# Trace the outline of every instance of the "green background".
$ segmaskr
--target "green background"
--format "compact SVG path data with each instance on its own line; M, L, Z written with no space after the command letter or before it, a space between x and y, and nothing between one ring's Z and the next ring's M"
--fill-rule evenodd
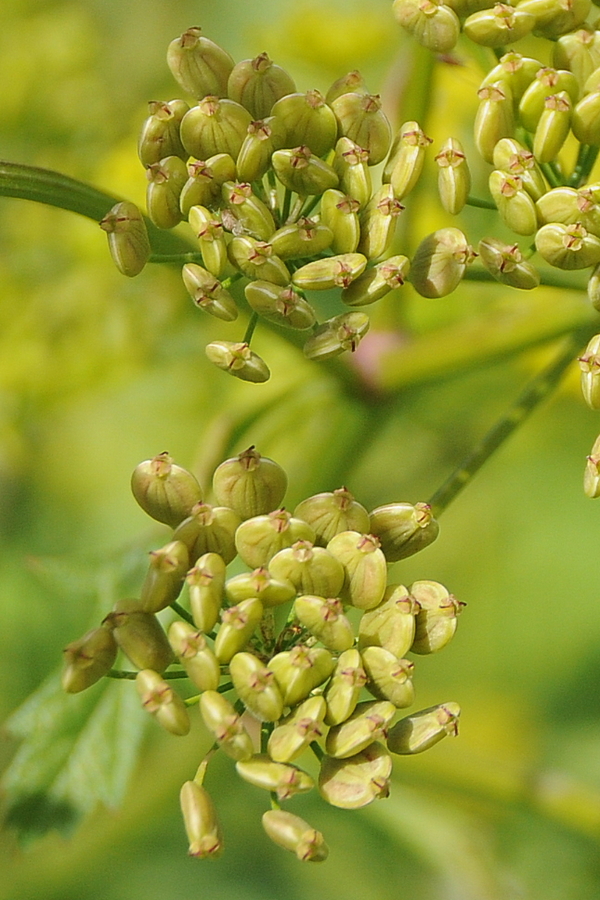
M136 463L165 449L204 480L226 453L255 444L289 471L288 508L310 493L346 484L367 508L393 500L426 500L557 348L535 342L591 317L583 293L545 289L531 296L495 286L468 284L443 301L423 301L407 287L374 310L370 350L353 363L359 370L308 364L297 349L272 332L258 332L254 344L274 373L264 387L239 383L215 371L205 359L203 346L210 339L240 340L244 328L210 321L191 305L176 268L148 266L137 279L125 279L113 267L98 225L76 215L18 200L0 199L0 717L4 719L55 670L63 648L110 607L118 580L144 564L144 549L164 539L130 498L129 476ZM68 838L54 830L23 849L9 828L0 837L1 900L193 898L283 900L327 898L446 900L557 900L598 896L600 815L600 601L598 508L581 493L583 463L598 430L598 416L583 407L574 366L560 391L505 445L443 516L438 543L393 569L393 580L437 579L467 604L454 642L440 655L416 660L417 707L455 699L462 707L461 736L415 759L397 759L391 797L355 814L329 808L316 797L297 799L293 808L324 832L332 853L322 866L304 866L269 843L258 822L265 805L262 793L234 778L228 760L216 762L210 783L224 821L226 853L214 864L189 860L177 802L178 785L192 776L207 743L197 726L187 739L170 738L149 727L121 807L97 807ZM394 24L388 0L289 2L114 0L4 0L0 21L0 157L63 172L143 204L145 179L134 149L148 99L179 97L164 60L167 43L196 23L238 60L266 51L294 75L299 89L326 89L335 78L358 66L373 91L381 91L395 127L432 101L425 127L439 145L450 133L469 144L475 90L484 71L459 48L455 66L440 65L431 95L413 67L423 58ZM434 167L408 201L397 252L411 252L428 231L454 222L435 206ZM477 352L498 334L519 335L533 347L513 358L502 348L488 360ZM486 231L488 214L476 210L462 219L473 243ZM18 743L5 731L0 760L7 767ZM484 192L486 166L475 172L475 189ZM403 351L421 341L403 371Z

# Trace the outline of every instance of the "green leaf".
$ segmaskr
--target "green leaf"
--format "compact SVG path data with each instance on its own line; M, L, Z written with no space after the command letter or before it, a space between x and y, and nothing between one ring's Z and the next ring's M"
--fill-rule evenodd
M63 693L58 675L53 675L33 693L4 725L9 734L23 740L3 778L2 785L7 797L7 824L17 830L25 842L53 829L69 832L82 816L100 803L115 807L122 801L148 719L130 685L105 679L87 691L73 696Z

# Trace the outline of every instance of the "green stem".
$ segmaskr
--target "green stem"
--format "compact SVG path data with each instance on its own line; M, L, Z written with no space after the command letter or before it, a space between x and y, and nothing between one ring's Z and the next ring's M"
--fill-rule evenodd
M470 454L431 497L428 502L436 516L442 513L471 480L483 465L510 436L514 431L518 429L539 404L556 388L565 372L574 360L589 331L581 329L569 336L558 355L550 364L534 377L507 412L499 419Z
M194 621L190 613L188 613L176 600L169 605L181 618L185 620L188 624L195 625Z
M487 200L471 196L469 196L466 202L469 206L497 211L497 205L492 201Z
M325 755L324 751L316 741L310 742L310 748L313 752L319 762L321 762Z
M124 670L111 669L106 673L106 677L124 680L135 680L138 674L138 672ZM188 676L185 671L176 671L170 672L163 672L161 677L166 680L173 680L187 678Z
M148 262L153 263L166 264L171 263L178 264L182 264L190 262L201 264L202 266L203 260L202 254L199 252L192 251L188 252L169 254L153 253L149 258Z
M253 335L258 321L259 317L257 312L253 312L251 316L243 339L243 343L250 344Z
M289 216L290 208L291 204L292 192L287 188L285 188L283 199L281 215L281 220L282 224L286 223Z

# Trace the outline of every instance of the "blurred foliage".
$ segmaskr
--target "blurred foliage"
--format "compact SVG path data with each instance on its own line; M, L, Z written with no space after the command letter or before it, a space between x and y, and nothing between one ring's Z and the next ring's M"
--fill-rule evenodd
M359 366L363 389L340 368L309 365L295 348L270 332L257 335L257 347L267 350L274 378L262 387L233 382L208 367L202 347L217 335L217 325L198 317L174 269L150 266L133 281L114 271L97 225L70 213L17 200L0 202L0 557L1 711L3 719L54 673L62 648L112 603L124 554L138 561L155 535L128 493L129 474L137 462L165 449L204 478L227 452L255 444L294 475L290 507L308 493L347 484L364 505L428 498L518 393L522 384L556 352L550 340L592 318L580 292L546 289L529 296L466 283L452 296L434 304L407 292L404 302L384 301L373 318L374 339L350 365ZM115 809L132 761L117 751L113 791L68 840L53 830L28 850L19 849L10 830L2 834L0 898L119 900L151 896L307 900L325 896L383 900L409 894L419 900L553 900L597 896L600 825L600 626L597 564L598 511L581 492L582 466L598 427L579 399L574 372L561 391L518 432L443 516L441 539L421 556L396 565L398 580L437 578L468 604L455 642L439 657L418 664L418 705L456 698L463 708L461 737L421 758L399 761L392 797L357 814L341 813L307 797L294 802L327 836L333 851L324 867L301 867L256 834L262 803L253 790L231 785L227 760L217 766L227 846L223 860L209 866L187 859L177 803L177 786L194 772L205 738L198 733L179 743L150 729L122 807ZM3 85L2 158L56 169L143 204L144 179L134 150L147 99L174 95L164 58L167 41L195 23L239 59L265 51L293 72L300 89L320 87L358 66L374 90L381 89L394 124L424 109L430 86L435 88L427 129L437 143L447 136L452 108L454 135L469 146L473 107L463 99L482 77L474 61L428 70L425 55L404 39L392 22L389 0L244 4L238 0L128 0L4 0L0 38L0 78ZM47 700L52 681L11 720L18 735L33 724L43 741L45 722L63 721L63 741L44 773L30 773L33 800L39 778L59 781L65 765L91 787L98 773L83 744L74 753L68 738L80 706L98 703L116 738L123 738L116 710L137 730L119 682L82 700ZM434 204L432 180L426 178L402 220L401 240L413 247L423 234L449 223ZM48 811L32 804L19 811L34 832ZM2 763L20 759L17 740L7 737L0 746ZM489 214L470 209L467 226L479 237ZM415 65L425 74L415 89Z

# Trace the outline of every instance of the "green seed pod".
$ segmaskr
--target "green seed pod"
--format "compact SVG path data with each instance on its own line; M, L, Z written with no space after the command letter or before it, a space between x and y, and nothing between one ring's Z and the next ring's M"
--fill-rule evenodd
M290 546L281 550L272 557L268 564L269 570L274 577L292 582L298 593L315 594L324 597L338 597L344 583L344 569L341 563L325 548L314 546L313 542L308 540L299 540Z
M225 153L236 159L252 119L251 115L244 107L232 100L222 99L215 95L207 95L186 113L181 123L180 135L184 147L189 154L200 160L205 160L214 154Z
M401 26L411 34L421 44L436 53L443 54L452 50L457 43L460 31L460 22L455 12L439 0L394 0L392 8L394 16Z
M175 100L168 103L156 101L150 101L148 105L150 115L143 123L138 142L138 153L140 160L145 167L157 162L166 157L173 155L178 156L185 161L188 156L181 142L179 133L180 123L183 117L190 107L184 100Z
M337 121L332 109L326 102L322 94L316 90L310 90L305 93L299 92L290 93L276 101L271 110L271 115L276 116L280 119L286 130L285 146L290 147L307 145L316 157L322 157L334 146L337 136Z
M322 360L336 356L348 350L354 353L369 327L369 318L366 313L353 311L340 315L328 320L318 327L304 345L304 355L310 359Z
M410 262L406 256L398 255L389 258L373 267L368 269L350 285L341 292L341 299L345 304L353 307L367 305L380 299L392 290L402 286L405 282L410 268Z
M330 652L326 649L314 647L310 648L302 644L298 644L290 650L278 653L269 661L268 666L274 673L282 693L285 706L293 707L307 698L312 691L329 678L335 666L335 662Z
M180 209L180 195L188 177L187 167L183 160L176 156L171 156L147 167L146 172L148 183L146 195L148 214L153 223L160 229L171 229L182 220L183 216Z
M188 587L192 617L197 628L204 633L210 633L217 622L223 603L226 564L221 556L214 552L207 552L200 556L193 567L187 574L185 580Z
M236 712L234 707L228 700L215 690L206 690L201 694L199 705L202 718L206 727L214 736L220 747L227 755L235 760L249 759L253 755L254 749L252 739L242 723L241 718Z
M205 161L199 160L192 160L187 164L188 179L183 187L180 197L180 207L183 214L186 218L192 206L198 205L212 208L220 202L222 184L228 181L233 181L237 178L236 166L232 157L226 153L218 153Z
M538 230L535 239L536 248L541 255L549 264L562 269L578 269L597 265L600 261L600 239L591 234L579 223L567 226L556 223L548 223Z
M396 712L396 708L392 702L385 701L365 701L358 703L354 711L344 722L331 727L326 738L325 748L328 755L338 759L346 759L366 749L371 743L387 736L387 729Z
M562 186L549 191L536 202L539 218L543 224L557 222L568 225L580 223L593 234L600 237L600 206L593 191L588 188L576 189Z
M393 753L403 755L413 755L428 749L448 735L457 736L458 732L458 721L460 714L460 706L452 701L419 711L397 722L389 731L387 741L387 747Z
M273 234L275 230L275 223L272 215L266 204L253 193L251 185L246 183L225 182L222 187L222 196L225 203L243 230L259 240L267 241Z
M261 722L273 722L280 719L283 711L283 700L273 672L269 669L253 654L246 652L238 652L232 658L229 665L229 670L232 681L239 697L250 712Z
M320 211L321 221L331 229L333 236L331 247L333 254L353 253L358 245L360 234L358 211L360 205L358 201L338 190L328 188L321 197Z
M230 602L236 604L243 600L253 597L257 597L265 609L279 606L292 600L296 594L295 588L289 581L274 578L266 567L259 567L250 573L242 573L228 580L225 586L226 597Z
M392 148L388 162L384 171L384 180L390 182L396 199L401 200L415 187L423 169L426 148L432 143L432 139L425 134L416 121L409 121L402 125Z
M289 285L291 278L291 274L282 259L274 254L272 244L262 241L258 241L248 235L233 236L228 246L228 256L231 263L247 277L253 280L259 280L273 283L283 287Z
M348 287L364 270L367 264L367 258L360 253L346 253L315 260L306 264L295 271L292 277L293 284L303 290L329 290L336 287Z
M324 841L322 833L311 827L306 821L291 813L277 809L272 809L265 812L262 817L262 824L266 833L273 842L287 850L293 852L300 861L323 861L327 858L329 850Z
M461 144L453 138L449 138L435 157L435 161L438 165L438 190L442 205L446 211L453 215L457 215L463 208L467 201L471 186L471 179L469 167Z
M158 723L168 732L177 736L184 736L190 732L190 720L187 708L183 700L157 672L150 669L145 669L137 673L136 680L136 688L144 708L155 717Z
M286 95L294 92L296 88L293 80L286 70L272 62L267 53L263 52L256 57L238 62L233 68L229 77L227 89L227 95L233 100L237 101L249 111L254 119L262 119L269 115L275 102Z
M523 258L520 250L517 244L510 245L494 238L485 238L479 242L478 251L482 263L487 270L499 282L518 289L529 290L536 288L540 282L539 274L533 265Z
M189 516L174 530L173 539L183 541L189 549L190 559L195 560L207 553L220 554L226 566L236 557L234 537L237 528L241 521L237 513L226 507L211 506L210 504L199 502L193 506Z
M354 70L337 79L330 87L326 95L326 101L330 106L333 101L344 94L351 92L356 93L368 93L362 74L358 70Z
M500 215L506 225L518 234L525 235L533 234L537 230L538 224L536 206L531 196L524 190L521 176L509 174L500 170L494 170L489 177L489 188Z
M77 640L68 644L64 649L64 657L65 665L61 678L61 685L64 691L71 693L77 693L91 686L108 673L115 661L118 649L111 627L101 626L89 631Z
M368 164L372 166L377 164L383 160L387 154L391 144L391 129L389 121L383 110L380 96L361 92L348 92L337 97L332 103L332 108L338 123L339 134L354 142L368 152Z
M365 206L370 199L372 190L370 170L368 165L369 159L368 151L346 137L342 137L337 142L332 166L338 175L342 192L358 201L361 207Z
M330 805L344 809L356 809L364 807L377 799L386 798L389 794L389 783L392 770L392 759L382 744L373 742L358 754L346 759L338 759L326 756L322 760L319 778L319 790L321 795Z
M329 227L306 217L301 217L297 222L288 224L281 227L271 236L270 241L274 252L283 259L292 259L313 256L319 254L330 246L333 240L333 233Z
M531 13L536 18L535 34L545 38L554 39L574 30L584 23L591 9L591 0L571 0L567 3L562 0L520 0L519 9Z
M362 662L368 677L367 688L372 695L378 699L391 701L397 709L404 708L413 705L415 693L412 678L414 664L405 659L397 659L395 655L382 647L370 646L364 649L361 654Z
M584 83L582 93L583 95L594 92L599 90L600 86L600 69L596 67L591 73Z
M334 535L342 531L353 530L361 532L367 531L369 526L369 518L366 510L344 486L331 492L320 493L304 500L294 509L294 516L307 522L314 530L316 537L315 543L325 546Z
M268 756L257 754L247 760L237 761L236 770L242 778L255 786L275 793L279 801L287 800L298 793L304 793L314 788L314 781L310 775L302 770L292 765L272 761Z
M265 514L279 507L287 489L287 475L280 465L267 457L263 457L251 446L236 457L226 460L217 467L213 476L213 488L217 502L234 510L243 520L253 516Z
M300 294L296 292L291 284L285 287L265 281L258 280L248 283L244 289L246 298L251 308L264 318L284 327L300 330L305 330L312 327L316 321L316 315L314 309Z
M166 451L151 459L137 465L132 475L131 486L133 496L144 511L153 518L174 528L189 515L194 504L202 500L202 492L200 486L192 473L175 464Z
M298 706L292 715L283 723L276 727L270 735L267 747L268 754L273 761L286 763L296 759L314 741L321 737L325 729L323 722L327 706L322 696L315 696L309 698Z
M354 643L354 635L352 625L344 614L341 600L334 598L325 598L313 595L304 595L297 598L294 604L294 612L298 621L314 635L326 648L335 652L340 652L351 648Z
M546 182L533 154L515 139L511 138L504 138L497 143L493 152L493 164L496 169L502 170L508 174L520 177L523 189L536 201L544 195L548 189Z
M594 499L600 497L600 435L595 441L590 455L587 456L586 467L584 473L584 492L589 498Z
M284 145L285 131L279 120L275 117L270 117L251 122L239 152L236 163L237 171L239 180L245 182L259 181L267 172L270 167L272 153Z
M419 502L414 505L409 503L393 503L378 507L370 513L370 532L378 537L387 562L394 562L412 555L430 544L436 539L439 532L439 526L432 514L431 507L425 503Z
M360 650L370 647L381 647L400 659L409 651L413 643L416 631L416 617L419 607L404 585L388 585L382 603L374 609L366 612L362 617L359 625L358 642Z
M600 141L600 89L584 96L574 107L572 118L572 128L574 136L582 143L597 145Z
M196 629L187 622L178 620L172 623L168 632L168 638L173 651L185 670L189 678L200 691L216 691L220 681L220 668L218 660L202 632Z
M524 93L519 104L519 118L522 125L530 132L535 132L540 118L544 110L546 97L566 91L569 95L573 105L577 102L579 95L579 87L574 75L570 72L565 70L558 70L548 67L541 67L536 74L535 78ZM530 0L522 0L518 8L522 8L524 3Z
M261 602L256 598L251 598L240 602L235 606L227 608L221 613L222 623L217 634L214 647L215 654L220 663L224 664L229 663L234 655L244 649L252 636L262 617L263 609Z
M307 145L301 145L291 149L276 150L272 155L271 160L272 166L278 179L288 190L293 191L302 196L319 195L328 189L337 187L339 179L332 167L313 153Z
M392 184L383 184L374 194L361 212L360 217L361 238L357 249L369 259L378 259L386 253L393 239L395 231L397 218L404 208L399 200L395 198Z
M451 227L441 229L427 236L420 244L412 260L409 278L417 292L426 298L438 298L449 294L458 287L468 264L472 262L475 255L463 232L456 228Z
M387 564L378 539L371 534L361 534L355 531L345 531L334 536L327 545L327 549L342 565L345 572L345 578L342 597L354 607L365 610L372 609L380 603L383 597L387 580Z
M251 568L255 569L267 565L271 559L276 553L300 540L314 541L315 534L312 528L299 518L292 517L290 513L282 509L273 511L267 515L258 516L247 520L238 527L235 536L235 540L237 551L244 563Z
M480 101L476 115L474 126L475 143L480 154L486 162L492 163L494 146L503 138L511 137L514 129L513 101L510 88L506 82L498 81L482 86L477 93Z
M483 46L494 47L502 47L507 44L514 43L531 32L536 23L536 19L531 13L522 11L519 7L515 8L503 3L496 3L493 8L481 10L470 15L463 24L464 33L474 42Z
M243 342L215 341L206 345L205 352L208 359L219 368L236 377L252 383L264 383L270 379L270 370L262 358L252 351L247 343Z
M522 95L534 79L536 74L542 66L539 60L523 56L513 51L509 51L501 57L496 66L491 69L485 77L480 86L483 87L497 82L506 83L511 93L515 107L517 108Z
M218 821L213 802L205 788L193 781L188 781L183 784L180 793L180 804L189 845L189 856L200 859L213 859L218 857L223 849L223 842L220 825Z
M135 204L124 201L115 204L99 223L101 228L107 233L109 249L113 261L121 273L129 277L133 277L140 273L150 257L151 249L146 226L143 216Z
M144 611L137 600L128 599L119 601L113 606L113 611L106 616L102 624L112 629L115 640L130 662L139 669L151 669L161 674L173 661L173 654L164 631L157 618L151 613Z
M367 680L360 654L357 649L350 649L341 653L337 661L333 675L324 693L327 706L325 721L330 726L337 725L347 720L356 707L360 694Z
M595 410L600 409L600 335L596 335L589 342L582 356L578 358L581 371L581 384L583 396L585 401L590 408Z
M217 279L223 275L228 262L227 247L224 233L223 224L216 214L202 206L192 206L188 214L188 220L196 238L201 252L205 268Z
M591 30L587 25L580 30L560 36L552 46L552 65L558 69L566 69L573 72L579 85L583 86L587 79L600 64L600 43L598 33Z
M192 27L170 43L167 52L167 63L175 79L184 90L196 97L203 97L210 93L222 97L227 96L227 81L235 63L230 55L217 44L203 36L199 27Z
M434 581L416 581L408 588L412 598L418 603L420 608L417 614L415 638L411 647L411 651L418 654L427 654L435 652L441 649L451 640L455 633L457 625L457 617L465 604L459 601L442 585Z
M600 263L594 269L588 281L587 290L588 299L589 299L593 307L598 311L600 311Z
M572 111L572 104L569 96L565 90L559 93L546 96L544 103L544 109L541 115L534 135L533 152L539 163L547 163L555 159L563 145L569 133Z
M205 268L193 263L186 263L182 269L182 275L185 286L196 305L201 309L217 318L227 321L236 321L238 314L237 304L231 294L224 288L219 280Z
M161 548L150 552L150 565L141 590L140 603L145 612L155 613L165 608L175 601L181 592L184 576L189 566L189 556L187 546L179 541L172 541Z

